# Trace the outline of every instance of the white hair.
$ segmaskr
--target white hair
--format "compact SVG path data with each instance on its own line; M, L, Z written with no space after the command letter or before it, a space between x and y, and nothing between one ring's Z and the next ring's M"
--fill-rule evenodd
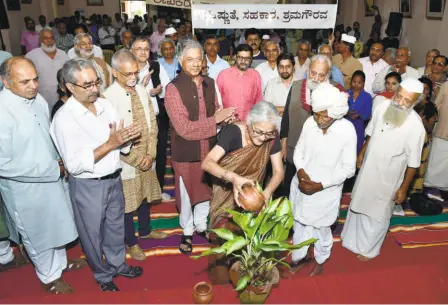
M86 37L90 38L91 41L93 41L93 40L90 34L84 33L79 33L75 36L74 40L74 44L77 45L78 45L81 39Z
M130 50L126 49L121 49L118 51L112 56L111 63L112 68L117 69L115 70L120 70L122 64L126 62L133 62L131 61L137 62L136 58L135 57Z
M75 76L75 73L87 69L92 69L98 75L95 68L94 67L90 61L82 58L75 58L66 62L62 68L62 76L66 83L71 83L73 84L77 82L77 80Z
M311 66L314 62L327 63L328 67L328 71L327 76L328 77L331 75L332 71L332 63L328 56L321 54L317 54L319 55L314 55L311 59L310 67L309 69L311 72Z
M330 50L331 56L333 53L332 47L328 44L323 44L319 46L318 49L318 54L320 54L322 50L323 47L328 47Z
M408 51L408 56L411 57L411 51L410 47L403 45L405 46L400 46L399 49L407 49Z
M267 50L266 49L269 45L273 45L277 47L279 53L281 52L281 48L280 48L279 44L271 40L270 40L268 41L267 41L263 49L263 50Z
M202 57L203 58L204 51L202 45L198 42L194 40L185 40L181 47L181 51L179 57L179 61L182 62L183 58L188 51L191 50L195 49L199 49Z
M176 48L175 43L171 38L165 38L159 42L158 49L158 54L161 55L162 55L161 49L163 44L166 43L171 43L175 49L175 46Z
M280 127L281 118L275 106L271 103L264 101L260 101L253 106L248 115L246 119L247 125L264 122L270 123L275 126L278 131Z

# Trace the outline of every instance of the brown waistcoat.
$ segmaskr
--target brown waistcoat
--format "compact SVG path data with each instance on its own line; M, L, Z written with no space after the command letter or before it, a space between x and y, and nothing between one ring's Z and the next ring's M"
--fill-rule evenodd
M199 100L197 87L190 76L183 72L181 72L171 83L175 86L178 91L182 101L188 112L189 120L194 121L199 121ZM170 123L172 128L171 141L171 146L172 160L176 162L201 162L200 140L187 140L178 135L172 124ZM216 111L215 106L215 87L214 80L206 76L202 76L202 85L206 111L206 117L212 117ZM216 143L216 137L208 138L211 149Z

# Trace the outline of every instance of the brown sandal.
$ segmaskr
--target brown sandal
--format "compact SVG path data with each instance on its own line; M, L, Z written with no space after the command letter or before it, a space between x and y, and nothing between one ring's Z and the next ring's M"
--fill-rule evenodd
M74 292L74 289L61 278L58 279L48 284L41 284L45 291L46 291L53 294L70 294Z
M86 260L82 259L73 259L67 261L67 267L62 271L65 272L74 271L79 270L85 267L87 264Z
M128 247L129 256L130 254L131 258L137 261L142 261L146 260L146 256L144 252L138 244L135 245L130 247Z

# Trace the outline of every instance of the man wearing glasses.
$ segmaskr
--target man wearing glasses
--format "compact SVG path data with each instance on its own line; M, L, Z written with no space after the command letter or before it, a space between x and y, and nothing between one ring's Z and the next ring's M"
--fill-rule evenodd
M434 101L437 97L440 89L443 84L447 79L445 72L445 69L448 64L448 58L443 55L439 55L434 57L432 62L431 69L431 73L427 74L423 76L429 79L433 82L433 99Z
M250 109L258 102L262 100L262 82L260 74L256 70L249 68L252 62L253 50L248 44L242 44L237 47L236 54L236 61L234 66L221 72L218 76L216 81L221 94L224 108L233 107L236 109L237 120L245 121Z
M124 211L125 203L122 182L120 176L122 169L120 158L120 152L129 155L132 141L140 136L141 128L136 123L123 128L124 122L110 102L99 97L102 82L91 62L85 59L78 58L71 60L64 64L62 73L68 90L73 94L55 115L50 130L51 136L63 160L69 174L69 187L76 225L82 247L96 280L100 285L101 291L120 291L113 281L113 277L120 276L131 278L141 276L143 272L141 268L128 266L125 260L125 246Z

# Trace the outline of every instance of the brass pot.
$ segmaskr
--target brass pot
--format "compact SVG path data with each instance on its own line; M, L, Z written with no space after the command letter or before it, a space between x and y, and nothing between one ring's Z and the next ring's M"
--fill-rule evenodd
M210 304L213 298L213 293L211 284L210 284L206 282L199 282L194 286L193 297L195 303L198 304Z

